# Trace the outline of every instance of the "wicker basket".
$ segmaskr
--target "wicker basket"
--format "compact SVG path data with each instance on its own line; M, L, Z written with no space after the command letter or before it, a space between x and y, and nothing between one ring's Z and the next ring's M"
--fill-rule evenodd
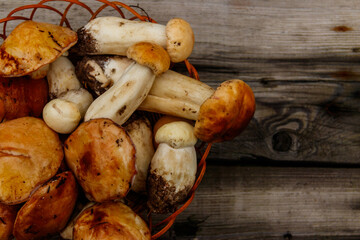
M76 0L44 0L36 4L26 5L18 7L10 12L7 17L0 20L3 25L3 30L0 36L3 40L7 37L7 32L10 32L12 27L8 23L14 20L37 20L39 9L52 12L54 15L59 17L59 25L71 28L71 24L68 18L71 8L75 6L79 6L84 9L89 13L90 17L87 21L91 20L97 16L107 8L114 10L121 17L131 19L131 20L138 19L142 21L156 22L154 19L150 18L147 14L143 15L139 13L135 9L143 11L139 6L130 6L120 2L103 0L94 0L100 3L100 7L94 11L83 2ZM173 224L177 216L189 206L193 199L195 192L201 181L204 175L206 167L206 159L211 148L211 144L202 143L197 148L197 152L199 161L198 166L198 171L196 181L188 196L187 200L177 211L158 222L153 222L151 212L148 212L143 200L138 202L139 206L131 206L139 210L139 209L148 216L148 223L152 233L152 239L156 239L163 235ZM198 74L195 68L185 59L184 63L188 71L189 76L199 80ZM60 7L55 7L50 4L56 2L61 5L64 10L58 10ZM154 118L159 117L154 115Z

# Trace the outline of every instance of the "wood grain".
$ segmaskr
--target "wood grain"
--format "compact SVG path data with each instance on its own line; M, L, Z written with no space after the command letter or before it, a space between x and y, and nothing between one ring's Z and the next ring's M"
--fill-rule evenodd
M360 170L345 168L312 168L300 167L296 168L286 167L260 167L229 165L209 166L207 172L193 202L177 219L176 223L165 239L286 239L286 235L291 239L351 239L360 238L360 204Z

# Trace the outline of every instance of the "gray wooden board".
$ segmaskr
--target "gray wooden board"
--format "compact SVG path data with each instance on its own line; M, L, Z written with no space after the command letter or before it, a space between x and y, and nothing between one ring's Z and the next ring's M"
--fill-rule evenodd
M181 17L189 21L193 27L196 38L195 48L189 60L198 69L201 80L216 88L224 80L235 78L243 79L253 88L257 102L257 110L253 120L247 130L233 141L215 144L209 158L221 158L238 160L244 157L262 157L277 160L316 161L345 162L357 163L359 159L360 123L360 43L359 39L360 27L360 8L357 0L326 0L312 1L278 0L268 1L264 0L206 1L198 0L168 1L124 1L124 3L141 7L152 17L160 23L165 24L171 17ZM68 14L72 27L76 29L85 23L90 15L76 5ZM0 1L0 16L5 17L9 10L24 4L24 0ZM39 9L35 19L59 23L59 15ZM88 0L84 1L95 10L102 5L97 2ZM108 8L102 15L117 14ZM63 10L66 5L49 3ZM34 0L27 0L28 4L39 2ZM10 24L16 25L17 20Z
M215 165L209 167L192 203L177 219L174 226L165 239L284 239L284 236L292 236L292 239L352 239L360 238L360 169L341 168L271 167L263 167L228 165L229 166Z

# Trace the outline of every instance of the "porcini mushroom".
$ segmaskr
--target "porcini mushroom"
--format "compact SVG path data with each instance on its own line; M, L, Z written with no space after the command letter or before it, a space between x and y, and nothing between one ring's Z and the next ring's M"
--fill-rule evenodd
M159 213L166 213L175 211L178 205L182 203L186 198L195 181L197 166L197 158L194 145L196 144L197 140L194 134L193 126L186 122L181 121L177 121L165 124L156 131L155 140L159 145L151 161L148 179L148 205L152 212Z
M77 219L74 226L73 237L74 240L91 239L102 239L121 240L126 239L147 240L151 240L151 233L147 225L143 219L130 208L123 203L119 202L105 202L107 203L96 204L83 211Z
M178 18L171 19L166 26L154 23L139 21L134 21L116 17L99 17L90 21L83 27L78 30L79 41L75 48L78 53L82 55L97 55L110 54L126 56L127 49L134 44L145 41L156 43L166 49L170 56L172 62L180 62L189 57L193 49L194 43L194 33L189 23L182 19Z
M77 199L78 191L75 178L70 171L66 171L57 175L45 184L34 191L29 200L22 206L17 215L14 226L14 235L17 240L43 239L48 238L52 235L58 234L66 225L71 216Z
M68 28L46 23L37 22L29 20L30 21L25 21L17 26L4 41L0 48L0 76L13 77L28 75L46 65L52 62L74 45L77 41L77 33Z
M152 88L147 96L137 109L141 110L165 114L196 121L195 129L195 133L198 138L206 142L217 142L234 139L249 123L255 111L255 100L254 95L250 87L244 81L237 79L229 80L222 83L215 92L213 88L202 82L174 71L169 70L155 78ZM121 71L119 66L117 73ZM97 79L95 75L92 79ZM83 75L84 79L87 78Z
M95 119L83 123L66 139L64 146L66 163L75 175L79 183L90 201L102 202L124 198L130 189L132 180L136 172L135 165L135 159L136 149L130 137L124 129L109 119Z
M146 97L152 86L156 76L168 70L170 64L170 60L168 54L161 46L147 42L141 42L130 47L127 54L129 58L134 60L135 62L130 65L118 81L109 89L92 103L85 114L85 121L97 118L108 118L121 125L125 122L138 107Z

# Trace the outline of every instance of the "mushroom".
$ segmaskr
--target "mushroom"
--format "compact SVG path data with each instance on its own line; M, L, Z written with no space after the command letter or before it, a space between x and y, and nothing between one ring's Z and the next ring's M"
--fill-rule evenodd
M169 70L164 73L156 77L148 95L137 109L151 112L155 112L196 121L195 130L196 136L203 141L208 142L217 142L230 140L237 136L249 123L255 111L255 100L254 95L250 87L244 81L237 79L224 81L216 91L213 88L202 82L171 70ZM118 74L121 70L120 67L117 70ZM93 80L97 78L93 74ZM84 80L87 77L83 75Z
M59 98L52 100L46 104L43 110L43 118L47 125L55 131L62 134L67 134L72 132L78 125L83 118L88 108L92 102L93 98L91 94L83 88L81 88L77 90L71 90L64 93L59 96Z
M150 121L144 116L140 116L139 114L133 114L131 118L123 125L125 129L131 138L135 146L136 150L136 168L137 172L133 179L131 189L136 192L141 193L146 193L146 182L149 165L152 158L154 154L154 149L152 141L153 137Z
M0 76L13 77L28 75L52 62L74 45L77 41L77 33L68 28L46 23L37 22L29 20L30 21L25 21L17 26L4 41L0 48ZM42 71L41 77L44 77L44 71Z
M138 107L146 97L152 86L155 77L168 70L170 64L170 60L168 54L161 46L147 42L141 42L130 47L127 54L128 58L133 59L135 62L131 64L121 76L121 78L109 89L107 91L92 102L85 115L85 121L97 118L108 118L121 125L125 122Z
M55 131L62 134L66 134L71 133L78 125L82 118L83 119L88 108L93 100L92 95L85 89L81 87L81 83L77 78L75 72L75 67L67 57L63 56L50 64L50 68L48 72L48 79L50 95L53 99L46 104L43 110L43 118L47 125Z
M61 164L64 155L62 144L58 135L47 126L44 121L38 118L30 117L24 117L5 122L0 124L0 202L8 204L17 204L27 201L34 189L46 182L56 174Z
M120 199L126 196L131 187L131 183L136 172L135 163L135 159L136 149L130 137L124 129L109 119L95 119L83 123L67 138L64 144L65 156L67 166L71 169L85 193L88 199L91 201L101 202Z
M83 27L78 30L79 41L75 48L78 54L83 55L98 55L109 54L126 56L127 49L134 44L145 41L156 43L164 48L168 51L172 62L180 62L189 57L193 49L194 43L194 33L189 23L180 18L171 19L166 26L159 24L141 21L134 21L116 17L99 17L90 21Z
M74 240L91 239L104 239L121 240L126 239L147 240L151 240L151 233L145 221L130 208L123 203L119 202L105 202L107 203L96 204L83 211L77 219L74 226L73 237Z
M66 171L57 175L45 184L34 191L30 198L21 208L18 213L15 221L13 233L17 240L45 239L49 239L49 236L60 233L60 232L66 225L71 216L74 209L78 194L78 191L74 175L70 171Z
M186 122L181 121L177 121L165 124L158 129L154 139L159 145L151 161L148 179L148 205L152 212L157 213L163 213L174 212L179 204L181 204L187 197L195 181L197 168L197 158L194 145L196 144L197 140L194 134L193 126Z
M147 97L139 107L139 110L162 113L196 121L195 128L195 135L201 140L205 142L218 142L231 140L241 133L249 123L255 111L255 99L251 89L243 80L235 79L225 81L215 90L203 83L194 79L180 74L173 71L168 71L156 79L150 92Z

